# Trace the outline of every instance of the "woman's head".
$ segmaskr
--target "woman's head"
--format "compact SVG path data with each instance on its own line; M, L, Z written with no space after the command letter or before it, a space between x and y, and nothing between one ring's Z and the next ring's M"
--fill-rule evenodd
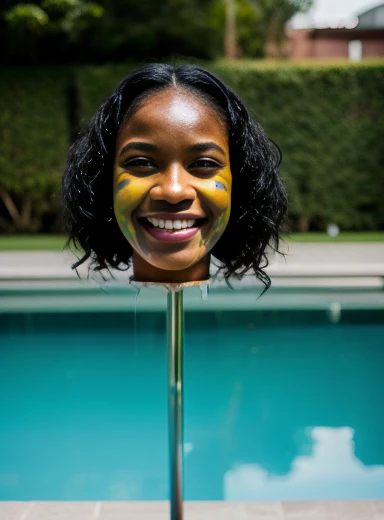
M96 268L128 266L134 258L135 278L147 281L179 282L207 278L210 251L222 264L225 276L241 276L250 269L267 285L269 281L262 269L266 264L265 248L269 245L277 249L279 227L286 211L286 195L278 175L280 155L258 124L254 122L238 97L216 77L199 67L152 64L140 68L127 76L100 108L71 148L63 183L64 207L70 239L85 251L82 261L91 256Z
M133 248L134 278L141 281L179 282L209 278L209 253L222 235L229 220L231 197L231 177L229 151L226 126L215 110L196 94L178 86L154 92L138 105L120 128L118 133L114 169L114 211L120 230Z

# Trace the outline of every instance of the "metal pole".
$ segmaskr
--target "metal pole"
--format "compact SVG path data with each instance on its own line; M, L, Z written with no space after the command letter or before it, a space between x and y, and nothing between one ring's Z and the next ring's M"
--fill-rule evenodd
M183 290L178 291L170 289L167 296L167 330L169 365L169 446L170 468L170 492L171 520L183 520L183 403L182 386L183 376L182 372L183 366Z

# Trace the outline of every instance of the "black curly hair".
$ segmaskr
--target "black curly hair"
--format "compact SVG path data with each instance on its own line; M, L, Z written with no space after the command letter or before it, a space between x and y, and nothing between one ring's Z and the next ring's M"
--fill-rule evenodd
M122 125L144 99L156 91L177 87L190 90L214 106L227 126L232 176L232 207L229 223L224 233L212 250L213 255L218 261L227 281L231 276L240 279L251 269L267 290L271 282L264 270L268 265L267 250L278 251L279 243L279 231L287 211L287 195L278 173L281 157L278 147L267 138L261 126L254 120L237 95L217 77L200 67L191 65L147 64L128 74L90 120L70 149L62 184L64 220L69 237L67 245L72 245L85 253L73 267L77 267L90 257L94 270L113 268L127 269L130 264L133 250L119 228L113 212L113 199L112 180L117 134Z

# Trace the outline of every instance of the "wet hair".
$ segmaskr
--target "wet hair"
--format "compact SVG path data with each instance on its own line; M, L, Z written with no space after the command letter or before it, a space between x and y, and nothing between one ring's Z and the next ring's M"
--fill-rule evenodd
M136 69L124 78L87 124L71 147L63 179L64 220L69 237L68 244L85 253L73 267L91 258L91 267L96 270L113 268L126 269L130 266L133 249L120 230L113 211L113 171L117 135L121 126L146 98L157 91L172 88L184 88L211 104L227 128L232 176L231 214L227 228L211 252L220 264L220 269L226 279L235 277L241 279L246 273L251 272L264 283L266 290L270 285L270 279L264 270L268 265L267 251L279 251L279 232L287 211L287 195L278 173L281 157L278 147L267 138L261 126L254 120L237 95L217 77L200 67L191 65L148 64Z

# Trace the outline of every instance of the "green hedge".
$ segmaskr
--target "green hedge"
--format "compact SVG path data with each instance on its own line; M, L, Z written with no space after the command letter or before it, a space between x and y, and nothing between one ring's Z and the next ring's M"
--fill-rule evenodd
M247 62L204 64L207 68L218 75L240 95L271 137L279 146L283 152L282 174L288 188L290 199L290 221L293 229L324 229L328 223L335 222L344 230L384 229L384 148L384 61L341 64L269 65ZM28 177L43 172L51 172L57 176L64 163L69 132L66 102L66 88L74 69L25 70L3 73L0 89L7 101L1 96L0 102L6 109L8 117L1 117L2 133L8 137L0 142L0 184L4 176L26 171ZM75 68L75 84L78 98L77 117L82 123L94 112L124 75L132 69L132 65L124 64ZM17 112L17 119L11 116Z
M4 198L0 198L0 230L37 231L42 229L53 230L59 219L59 193L60 178L68 147L68 135L66 89L69 69L27 68L0 69L0 194L6 192L11 199L19 214L19 222L12 222L4 204Z
M283 152L282 174L288 188L290 199L290 213L293 226L300 229L324 229L328 223L333 222L348 230L384 228L384 147L384 63L377 64L304 66L257 69L251 66L216 66L211 69L231 85L241 95L273 140L277 142Z

